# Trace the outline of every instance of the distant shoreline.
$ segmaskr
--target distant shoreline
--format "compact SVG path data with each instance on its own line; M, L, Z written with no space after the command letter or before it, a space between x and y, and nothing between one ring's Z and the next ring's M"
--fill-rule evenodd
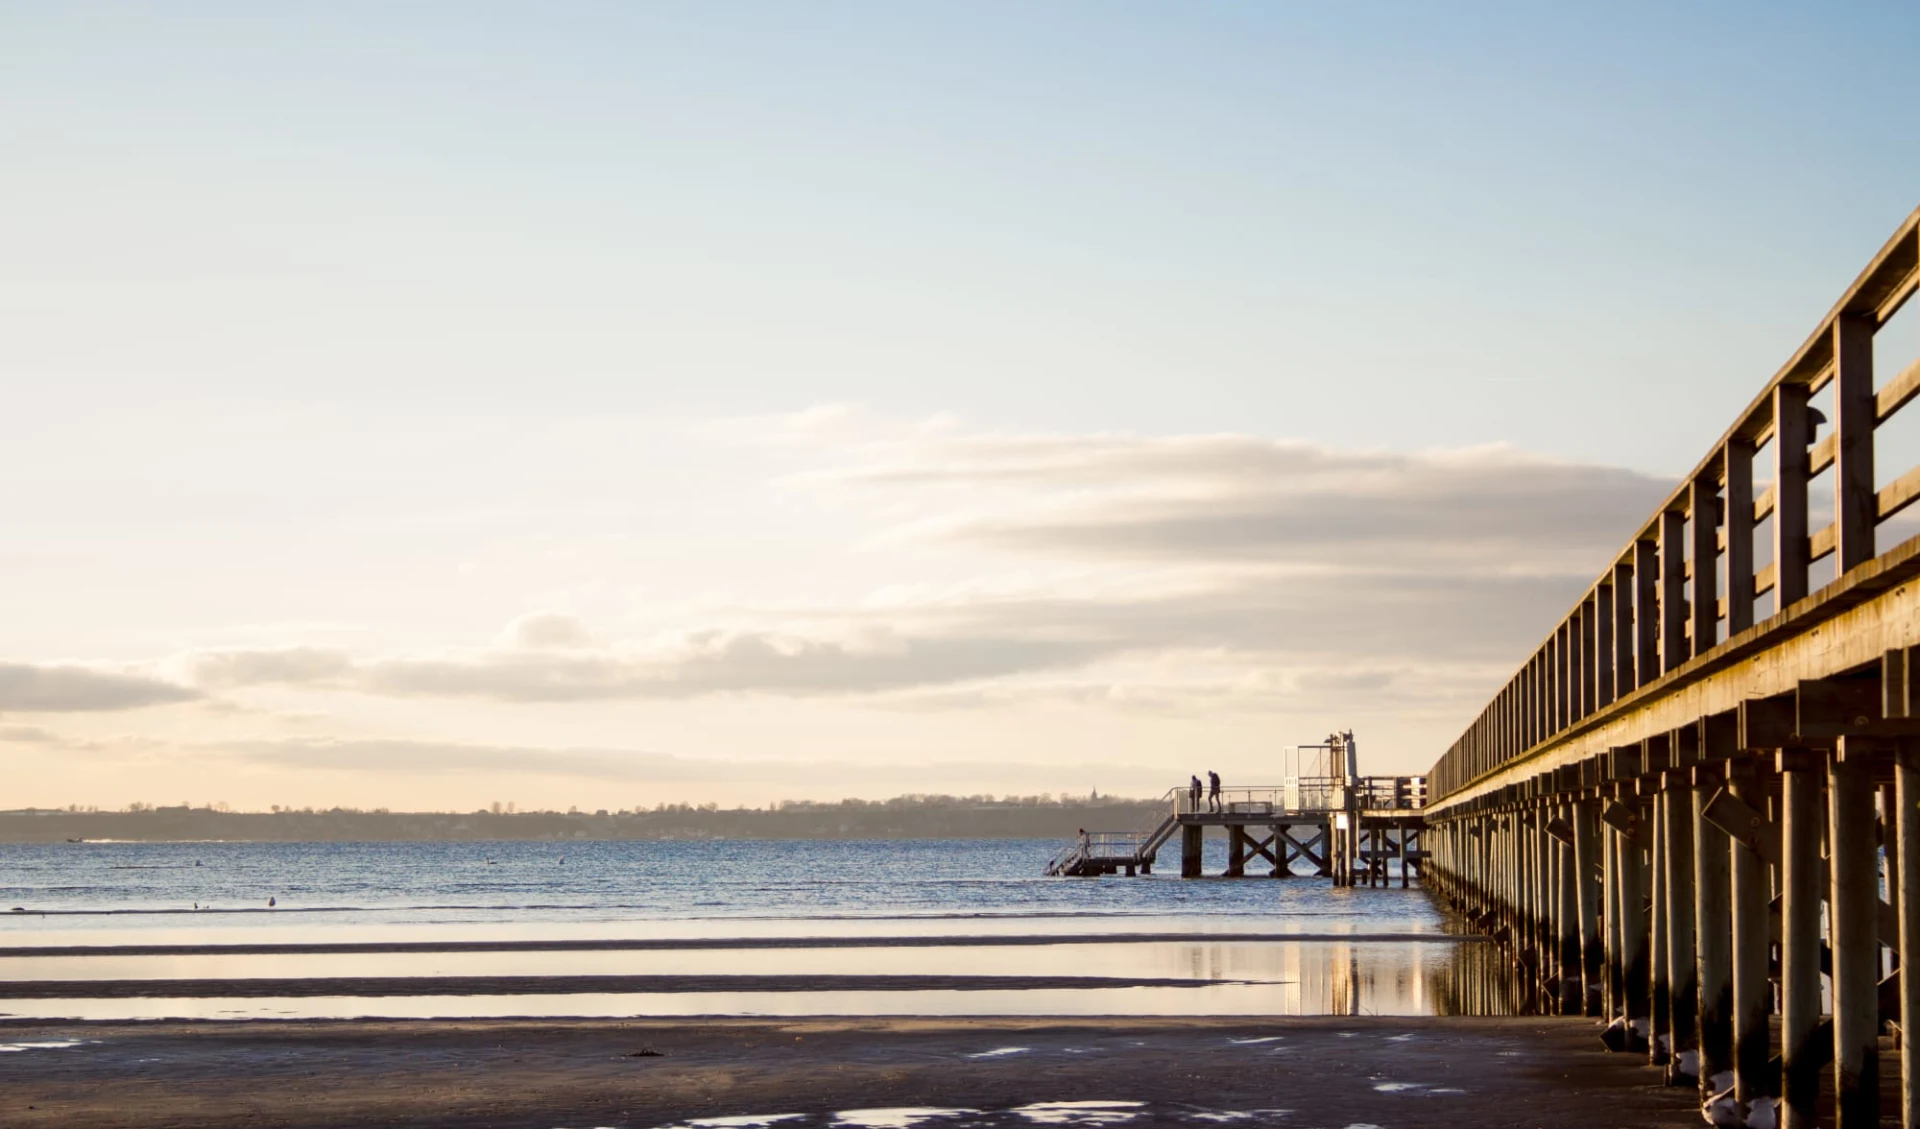
M948 797L906 797L885 801L846 801L838 804L792 803L770 808L721 808L675 805L643 810L579 812L396 812L341 809L264 812L234 812L182 806L111 812L40 809L0 810L0 844L376 842L787 841L841 840L1066 839L1082 828L1111 830L1147 827L1165 812L1159 800L1094 799L994 801Z

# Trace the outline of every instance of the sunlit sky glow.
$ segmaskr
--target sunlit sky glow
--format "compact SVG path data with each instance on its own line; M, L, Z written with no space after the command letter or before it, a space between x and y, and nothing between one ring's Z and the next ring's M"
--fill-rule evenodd
M1197 769L1252 783L1287 745L1352 726L1372 771L1423 771L1656 501L1776 368L1920 195L1920 151L1900 140L1903 108L1920 105L1920 16L1909 5L1093 4L45 5L0 7L0 374L7 392L0 574L0 807L161 802L468 808L496 800L564 808L935 793L1159 792Z

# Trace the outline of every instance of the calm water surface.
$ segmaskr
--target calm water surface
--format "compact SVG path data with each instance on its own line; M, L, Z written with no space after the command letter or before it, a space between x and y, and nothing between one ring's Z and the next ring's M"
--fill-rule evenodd
M1467 982L1482 972L1483 954L1419 889L1336 889L1320 878L1181 881L1176 851L1153 878L1058 879L1041 875L1053 841L968 841L171 844L0 845L0 1014L27 1017L835 1014L1401 1014L1504 1010L1502 1001ZM545 992L537 980L497 994L384 995L362 983L338 996L236 996L230 982L274 978L626 977L672 978L666 990ZM925 979L880 990L809 990L818 976L883 976ZM448 951L442 946L526 942L590 942L569 951ZM773 990L729 991L729 976L779 977ZM34 981L62 981L60 999L19 998ZM1043 977L1097 977L1096 986L1021 985ZM327 945L412 945L399 952L326 952ZM322 949L300 953L232 951L290 943ZM1224 865L1224 843L1210 844L1209 873ZM713 947L743 937L764 942L749 950ZM941 985L943 977L973 977L964 991ZM166 981L195 981L192 991L173 995ZM171 946L174 951L116 952L128 946ZM591 948L641 941L648 949Z

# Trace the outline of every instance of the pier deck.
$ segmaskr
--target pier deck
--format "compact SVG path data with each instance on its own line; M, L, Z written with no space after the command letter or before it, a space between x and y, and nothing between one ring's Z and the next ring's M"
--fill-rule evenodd
M1427 855L1423 844L1425 777L1362 777L1343 781L1320 777L1286 785L1232 788L1196 800L1188 789L1172 789L1163 797L1168 813L1151 829L1138 832L1088 831L1064 847L1046 867L1049 875L1088 877L1123 873L1128 876L1151 874L1160 850L1178 835L1181 846L1182 878L1203 877L1203 841L1210 827L1226 831L1228 858L1221 877L1248 877L1266 863L1265 877L1284 878L1296 876L1295 863L1306 863L1311 873L1334 878L1340 884L1384 885L1396 870L1403 887L1418 875Z

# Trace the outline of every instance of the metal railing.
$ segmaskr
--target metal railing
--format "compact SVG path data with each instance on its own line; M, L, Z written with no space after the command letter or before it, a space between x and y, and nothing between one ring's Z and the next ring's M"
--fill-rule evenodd
M1222 787L1217 802L1204 791L1196 802L1189 789L1173 789L1163 797L1176 815L1224 813L1307 814L1346 810L1416 809L1424 807L1428 796L1427 776L1367 776L1345 781L1332 777L1304 777L1296 784Z

